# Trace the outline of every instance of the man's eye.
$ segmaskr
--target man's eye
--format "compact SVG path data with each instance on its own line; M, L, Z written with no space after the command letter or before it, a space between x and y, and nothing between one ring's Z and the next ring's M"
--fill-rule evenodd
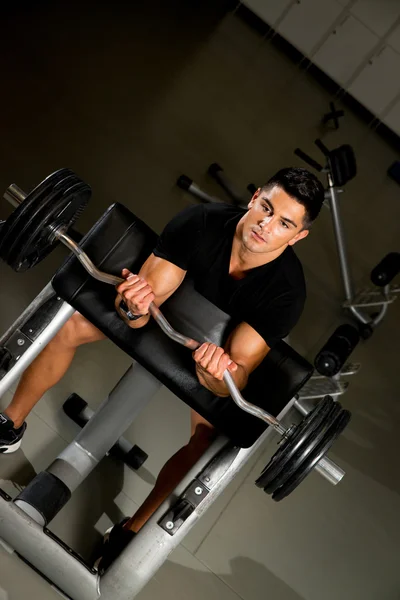
M282 226L286 228L288 228L288 226L286 222L282 221L281 222Z
M262 207L265 213L266 212L270 213L272 212L270 208L271 207L269 207L266 205L262 205Z

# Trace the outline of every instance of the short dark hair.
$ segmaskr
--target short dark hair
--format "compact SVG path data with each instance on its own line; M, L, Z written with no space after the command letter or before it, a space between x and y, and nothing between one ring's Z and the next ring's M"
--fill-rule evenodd
M303 222L303 229L308 229L317 217L323 204L324 198L324 188L321 182L315 175L304 168L291 167L281 169L262 186L261 190L269 190L276 186L280 187L284 191L298 202L304 206L306 212Z

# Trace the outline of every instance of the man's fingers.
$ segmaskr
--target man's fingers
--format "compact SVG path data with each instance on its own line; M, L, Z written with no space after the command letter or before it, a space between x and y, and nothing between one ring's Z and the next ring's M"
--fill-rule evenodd
M203 343L193 354L195 361L199 364L205 369L211 358L214 352L217 347L215 344Z
M223 360L223 356L226 356L224 352L223 348L217 346L211 357L207 366L207 371L214 376L218 373L221 368L221 360Z
M136 302L138 309L141 314L146 314L149 312L149 308L150 304L154 301L155 297L153 292L150 292L145 294L141 300Z
M206 350L202 357L200 358L199 363L204 369L208 370L208 366L211 361L213 355L216 350L216 346L214 345L210 345Z
M151 286L144 281L138 281L133 285L125 289L122 294L126 300L139 301L146 295L152 291Z
M231 373L237 371L237 365L224 350L224 349L213 344L208 343L204 343L193 353L193 357L197 364L201 366L208 373L217 379L222 380L224 372L228 369Z
M140 280L139 276L131 273L126 269L124 269L122 273L126 280L116 286L116 290L120 293L124 290L128 288L138 281Z
M219 362L214 375L217 379L222 380L224 372L228 369L231 370L230 367L235 364L230 358L228 354L224 353L220 358Z
M203 343L203 344L193 352L193 357L196 361L203 357L208 348L208 344L207 343Z

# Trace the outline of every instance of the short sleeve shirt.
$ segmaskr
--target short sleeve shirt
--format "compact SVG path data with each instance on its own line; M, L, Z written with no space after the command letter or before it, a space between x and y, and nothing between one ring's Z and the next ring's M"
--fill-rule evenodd
M153 252L157 256L169 261L186 271L193 281L195 289L222 310L231 316L231 326L245 321L259 333L271 348L280 340L287 336L298 320L302 312L306 297L306 290L302 266L292 247L288 246L279 257L266 264L249 270L244 278L238 280L231 277L229 271L232 244L237 224L245 213L242 209L229 205L212 203L195 205L183 210L170 221L163 231Z

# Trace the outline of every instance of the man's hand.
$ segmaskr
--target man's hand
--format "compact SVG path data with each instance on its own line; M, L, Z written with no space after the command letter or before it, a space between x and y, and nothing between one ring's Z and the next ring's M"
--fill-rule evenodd
M215 394L221 396L225 396L229 395L225 384L223 381L223 375L226 370L234 374L238 369L238 366L230 357L228 353L222 348L210 343L204 343L193 353L193 357L196 363L196 370L200 383Z
M216 395L223 397L229 396L229 391L223 379L223 374L226 369L231 373L238 389L242 390L247 384L248 378L251 373L262 361L269 351L269 347L261 336L247 323L242 322L233 330L228 339L224 349L209 343L202 344L193 354L196 365L196 372L200 383Z
M155 298L152 288L145 279L137 275L133 274L127 269L123 269L122 275L125 279L125 281L117 286L116 289L118 293L115 303L118 312L122 315L119 310L119 303L123 300L132 314L143 316L148 315L151 302L153 302Z
M193 353L193 357L198 366L199 370L210 375L217 380L222 381L224 372L227 368L232 373L237 370L237 364L231 360L230 356L225 351L222 347L219 347L212 343L204 343Z

